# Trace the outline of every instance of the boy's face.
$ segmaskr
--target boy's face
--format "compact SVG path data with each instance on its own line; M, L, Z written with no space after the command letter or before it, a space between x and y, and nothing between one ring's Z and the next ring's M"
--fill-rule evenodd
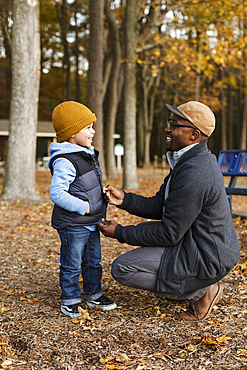
M93 139L95 132L95 131L93 127L93 123L92 123L79 131L79 132L73 135L72 136L68 141L68 142L81 146L89 148L92 144Z

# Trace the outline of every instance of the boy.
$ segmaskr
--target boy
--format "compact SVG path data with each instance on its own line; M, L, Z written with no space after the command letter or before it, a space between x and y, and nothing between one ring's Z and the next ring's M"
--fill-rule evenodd
M91 307L98 306L105 310L115 309L116 304L103 295L101 286L102 268L100 264L101 258L100 236L97 225L105 215L106 207L102 191L102 178L98 158L98 151L94 150L92 143L95 132L93 125L97 118L85 105L72 101L65 101L54 108L52 116L53 126L59 143L51 143L49 151L51 157L48 163L52 176L50 188L50 198L55 203L52 216L52 225L58 232L61 242L60 270L61 304L61 311L72 318L79 316L78 307L82 307L81 300L81 292L78 280L81 272L83 279L83 286L86 302Z

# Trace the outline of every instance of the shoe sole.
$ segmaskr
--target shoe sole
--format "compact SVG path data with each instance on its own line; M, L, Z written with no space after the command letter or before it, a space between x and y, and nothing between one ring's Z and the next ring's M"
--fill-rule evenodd
M207 313L201 320L204 320L208 318L212 311L214 305L219 302L223 295L223 286L219 284L218 285L219 288L217 293L215 297L211 303L210 305Z
M108 311L116 308L118 306L115 303L110 305L105 306L96 304L89 302L86 301L86 304L89 306L93 308L96 307L102 308L104 310Z

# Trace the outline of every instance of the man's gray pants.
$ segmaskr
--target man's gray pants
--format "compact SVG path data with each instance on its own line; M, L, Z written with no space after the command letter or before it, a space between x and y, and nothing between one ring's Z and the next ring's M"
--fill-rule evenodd
M134 249L122 255L115 259L112 265L112 271L111 271L113 278L121 284L138 289L147 290L155 293L168 299L177 300L183 300L187 299L191 304L195 302L203 296L207 289L207 287L202 289L189 292L182 294L159 292L156 289L158 273L161 260L165 247L139 247L141 248Z

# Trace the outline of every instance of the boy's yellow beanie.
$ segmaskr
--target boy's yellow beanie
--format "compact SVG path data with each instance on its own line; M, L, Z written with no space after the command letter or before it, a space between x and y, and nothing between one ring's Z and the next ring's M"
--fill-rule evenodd
M91 110L82 104L74 101L65 101L54 108L53 112L52 117L53 126L57 136L58 142L62 142L67 140L73 135L77 133L88 125L95 122L96 118L95 114L91 112Z

